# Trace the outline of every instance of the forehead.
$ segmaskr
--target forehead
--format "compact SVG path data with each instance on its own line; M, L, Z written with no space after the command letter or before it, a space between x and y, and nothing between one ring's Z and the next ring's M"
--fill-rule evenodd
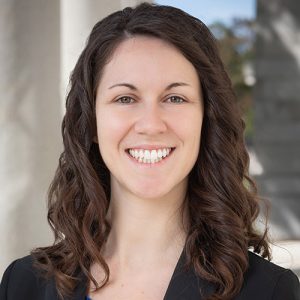
M197 72L192 63L184 57L184 55L173 45L159 38L147 36L134 36L123 41L117 46L108 62L103 69L102 77L100 81L100 85L112 84L116 81L128 80L130 79L136 81L146 80L147 78L161 80L185 80L194 81L198 79Z

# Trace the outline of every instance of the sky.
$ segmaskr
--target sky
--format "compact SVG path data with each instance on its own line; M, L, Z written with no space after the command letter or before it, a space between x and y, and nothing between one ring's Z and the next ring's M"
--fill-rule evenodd
M246 18L256 18L256 0L243 0L239 1L235 0L187 0L183 1L175 0L159 0L155 1L155 3L164 5L168 5L177 7L194 16L198 18L203 21L207 26L216 21L220 21L226 24L230 24L233 17Z

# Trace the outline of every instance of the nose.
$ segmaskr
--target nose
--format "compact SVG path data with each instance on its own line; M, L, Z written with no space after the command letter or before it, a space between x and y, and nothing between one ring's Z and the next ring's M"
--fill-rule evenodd
M159 103L152 103L148 105L144 105L141 111L140 112L139 117L135 124L135 130L137 133L150 135L154 135L162 133L166 131L167 127L165 122L163 118L163 112L161 107L159 107Z

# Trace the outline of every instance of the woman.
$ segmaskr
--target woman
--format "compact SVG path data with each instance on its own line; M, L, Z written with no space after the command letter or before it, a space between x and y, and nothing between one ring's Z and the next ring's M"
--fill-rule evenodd
M261 234L254 229L254 222L259 212L258 197L255 184L248 175L249 159L243 139L244 123L239 114L231 84L219 56L214 38L202 22L176 8L143 3L134 8L127 8L112 14L96 24L71 76L71 88L66 101L66 112L62 126L64 148L55 177L50 187L48 220L55 234L55 245L36 249L30 255L14 262L6 269L1 286L1 299L90 299L94 300L119 299L166 299L300 299L299 282L295 274L268 261L270 254L266 230Z

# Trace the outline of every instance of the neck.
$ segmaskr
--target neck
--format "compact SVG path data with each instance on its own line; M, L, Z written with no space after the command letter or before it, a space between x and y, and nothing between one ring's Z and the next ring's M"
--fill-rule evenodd
M134 197L125 197L124 193L120 195L112 195L109 211L107 217L112 226L107 242L103 250L104 257L108 260L113 260L117 261L119 265L124 266L136 265L149 263L150 264L160 261L166 258L178 258L183 248L185 242L187 231L187 215L185 207L183 207L184 194L174 193L163 199L138 199Z

